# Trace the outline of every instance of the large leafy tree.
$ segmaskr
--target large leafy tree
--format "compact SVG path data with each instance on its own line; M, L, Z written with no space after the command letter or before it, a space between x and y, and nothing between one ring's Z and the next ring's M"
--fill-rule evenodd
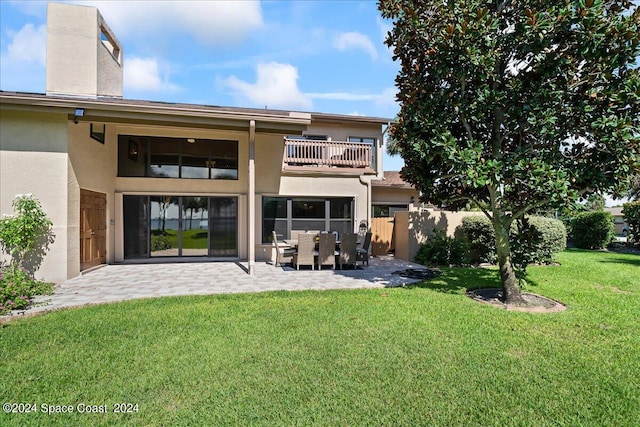
M640 74L634 64L640 52L640 10L630 1L571 0L557 1L480 0L438 1L406 0L380 0L378 5L383 17L392 20L393 26L386 39L401 67L396 82L401 108L397 122L391 127L390 134L405 162L402 175L423 193L425 199L455 209L471 204L482 210L491 220L495 231L500 273L505 300L510 303L523 302L513 268L509 231L513 221L522 221L530 211L562 206L588 194L609 192L618 195L629 187L629 177L640 169Z
M628 192L626 193L626 197L627 197L632 200L640 201L640 174L637 174L632 178Z

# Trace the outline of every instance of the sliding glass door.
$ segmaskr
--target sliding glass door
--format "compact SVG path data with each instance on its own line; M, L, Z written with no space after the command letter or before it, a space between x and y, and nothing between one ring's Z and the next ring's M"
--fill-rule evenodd
M142 258L148 258L149 256L149 204L149 198L145 196L124 196L123 202L124 218L124 255L125 259Z
M180 246L181 230L181 222L179 204L179 198L170 196L152 196L150 199L150 256L180 256L181 244Z
M180 211L182 215L181 244L182 256L208 256L208 242L209 236L208 232L209 228L208 211L209 198L205 197L181 197Z
M124 197L124 246L125 258L212 256L213 257L234 257L238 255L237 246L237 198L233 197L154 196L128 196Z
M210 256L218 257L231 256L237 256L237 198L229 197L218 197L214 198L210 198L209 223L211 226L209 236L209 244Z

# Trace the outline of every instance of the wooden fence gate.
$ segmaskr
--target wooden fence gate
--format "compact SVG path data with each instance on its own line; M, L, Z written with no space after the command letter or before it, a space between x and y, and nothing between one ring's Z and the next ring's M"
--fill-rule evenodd
M372 234L371 253L372 256L386 255L395 249L394 228L394 218L392 217L371 218L371 230Z

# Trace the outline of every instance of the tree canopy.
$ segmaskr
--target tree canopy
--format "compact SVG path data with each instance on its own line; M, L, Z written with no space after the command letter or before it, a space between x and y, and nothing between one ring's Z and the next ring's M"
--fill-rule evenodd
M640 53L640 10L631 1L571 0L558 1L470 0L431 2L416 0L380 0L379 6L382 16L392 20L393 26L386 39L401 67L396 82L401 110L389 133L405 162L402 172L404 179L415 185L429 201L455 210L470 204L479 208L492 220L497 236L501 275L507 298L518 298L520 293L504 284L512 279L509 242L505 233L511 223L535 209L567 205L579 197L593 193L621 195L628 188L631 176L640 170L640 75L636 62Z
M636 174L632 179L630 185L630 187L626 195L630 200L640 200L640 174Z

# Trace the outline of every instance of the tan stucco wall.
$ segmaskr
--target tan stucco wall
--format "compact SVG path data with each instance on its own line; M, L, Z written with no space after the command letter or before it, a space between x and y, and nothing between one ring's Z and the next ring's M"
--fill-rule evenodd
M47 93L56 93L87 96L97 96L97 47L96 38L98 34L97 23L98 12L96 8L54 3L49 3L47 10L47 40L46 87Z
M395 213L395 247L396 249L395 256L400 259L413 261L419 249L420 245L424 244L433 233L434 228L445 230L448 236L453 236L457 227L461 225L463 217L481 215L483 214L479 212L467 212L433 211L415 212L401 211Z
M115 217L114 204L115 178L117 171L116 155L117 151L117 136L113 125L106 125L105 132L105 143L102 144L90 137L90 124L81 122L77 124L68 121L69 147L69 192L68 204L69 216L69 232L74 234L70 244L75 244L73 255L69 258L70 270L75 269L79 275L80 258L79 260L80 189L88 190L105 194L107 203L106 209L107 213L106 258L107 263L114 263L115 243L114 229L111 225Z
M97 77L96 88L98 96L104 96L123 97L123 67L122 60L117 61L107 47L98 39L97 54Z
M349 137L370 137L377 138L379 142L382 137L382 129L380 125L352 123L347 127L343 125L345 124L316 122L309 125L308 129L304 134L315 135L329 135L333 141L347 141Z
M411 200L413 196L414 202L410 209L416 209L419 205L418 198L419 200L419 191L412 189L403 189L374 186L372 188L372 204L411 204Z
M11 204L16 194L30 193L41 202L42 206L48 217L52 220L55 239L35 276L60 283L75 273L70 270L68 260L74 249L70 243L73 236L68 227L70 217L67 204L68 192L67 118L65 114L37 113L4 110L0 111L0 215L13 213Z
M111 55L100 39L101 25L106 26L96 8L69 4L55 3L49 3L47 10L47 49L46 72L46 92L50 94L61 94L94 97L99 96L109 96L122 97L123 70L119 61L121 53L117 59Z

